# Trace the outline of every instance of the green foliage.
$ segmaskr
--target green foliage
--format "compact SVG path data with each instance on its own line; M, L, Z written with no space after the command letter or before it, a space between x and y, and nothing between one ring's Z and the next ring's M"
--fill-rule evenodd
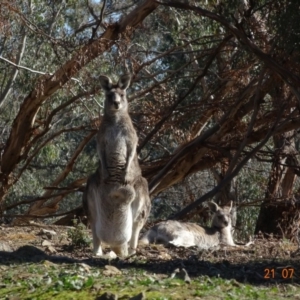
M84 288L89 288L93 285L94 281L93 277L84 278L83 276L75 274L76 275L65 273L67 274L60 274L59 279L56 284L56 289L57 291L70 290L80 290Z
M264 197L265 190L267 185L270 168L267 163L261 163L253 159L250 165L250 162L240 173L236 180L236 184L238 191L239 199L239 203L237 203L242 205L238 211L237 220L238 220L236 236L238 240L249 241L249 236L254 234L254 232L259 211L261 202Z
M280 47L282 47L287 53L291 53L298 50L300 46L300 37L299 20L297 16L294 12L300 10L300 5L299 1L280 1L277 3L273 3L274 11L277 11L272 19L271 19L277 34L277 38L276 40ZM299 60L299 55L297 55L297 56Z
M212 164L202 167L208 160L215 159L213 167L219 168L218 163L234 155L245 136L252 136L245 131L251 119L253 110L246 111L252 105L256 92L248 83L254 82L254 88L258 83L258 75L266 64L238 38L233 36L215 56L216 48L229 33L228 29L219 22L190 11L161 5L151 14L127 37L120 36L109 50L99 56L50 96L44 95L40 77L42 73L51 74L60 69L81 47L89 45L103 33L109 24L113 24L134 8L139 1L107 1L103 16L101 14L104 1L92 1L78 0L60 1L36 0L27 2L15 0L13 10L6 2L0 3L0 42L1 56L11 62L1 60L0 85L0 160L9 142L10 132L21 106L30 94L37 91L45 98L36 115L30 130L31 135L27 145L23 145L18 162L8 179L16 181L9 189L4 201L6 206L12 206L6 213L26 213L29 203L13 207L15 202L31 200L41 196L68 191L59 205L59 212L71 210L81 203L84 178L94 172L98 164L95 139L91 140L70 164L79 145L90 132L96 131L103 108L103 94L99 89L98 76L103 73L115 79L123 72L133 73L133 83L129 90L131 114L139 136L140 144L156 129L138 155L149 182L177 152L183 146L217 126L225 115L231 116L230 108L235 108L237 98L244 102L240 112L248 111L241 119L236 115L228 127L231 131L208 139L190 153L196 164L187 168L182 163L182 171L188 173L186 179L161 192L153 202L152 219L165 218L181 209L213 188L217 183L209 170ZM192 3L217 15L245 34L249 40L279 64L291 69L298 75L297 65L299 42L299 1L242 1L234 0L224 1L210 0ZM253 159L237 178L237 196L242 208L237 214L244 225L240 234L242 239L253 232L259 204L254 207L248 207L253 201L264 199L270 162L255 170L257 163ZM260 90L258 121L254 128L255 133L269 127L276 112L272 89L278 82L264 85ZM282 95L290 95L286 108L297 103L289 86L278 84L278 90L283 90ZM269 67L263 81L279 77ZM264 150L271 154L274 149L271 141ZM241 154L242 159L251 148L253 144L245 147ZM81 243L73 233L70 238L76 243ZM197 161L197 154L205 152L201 161ZM82 182L82 186L71 186L76 181ZM193 90L187 97L183 98L193 85ZM198 133L194 132L194 125L198 125ZM193 220L203 222L196 215ZM279 120L283 125L290 120ZM17 69L12 63L20 64ZM286 117L291 112L283 112ZM206 75L199 80L204 71ZM49 202L58 198L52 197Z
M69 244L73 247L87 247L90 245L91 241L91 240L86 230L86 226L82 223L76 219L73 220L74 228L68 229L68 237L71 241L71 244Z
M179 279L161 278L158 280L149 280L149 274L133 267L127 269L123 275L115 277L107 277L102 274L102 270L99 266L90 268L88 274L80 264L66 264L60 265L52 264L47 261L43 263L28 264L12 266L10 272L14 275L10 277L4 274L5 280L1 280L0 298L39 299L39 300L54 299L60 300L67 299L95 299L106 293L112 293L123 299L128 299L143 292L147 299L165 299L169 300L182 299L192 299L198 297L202 299L272 299L277 300L285 298L291 298L300 292L297 284L282 284L273 285L269 284L251 285L247 283L238 282L234 279L229 280L223 278L203 276L193 277L191 283L187 284ZM162 274L153 274L156 278ZM127 284L130 277L132 284Z

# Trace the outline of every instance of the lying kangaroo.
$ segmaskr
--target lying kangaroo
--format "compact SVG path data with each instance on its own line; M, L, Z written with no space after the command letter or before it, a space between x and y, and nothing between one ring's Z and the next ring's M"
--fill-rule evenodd
M176 246L181 246L185 247L196 246L200 248L205 249L213 247L223 243L227 245L235 246L231 232L231 219L230 214L232 207L232 201L230 201L230 206L220 207L214 202L209 202L208 205L211 211L214 213L212 221L212 227L203 227L193 223L186 223L170 220L158 223L147 231L142 237L139 244L160 243L165 245L172 244Z
M118 255L123 257L133 253L137 246L139 233L147 219L151 206L147 181L142 176L136 152L136 148L138 140L137 135L128 112L128 105L126 97L126 91L130 82L130 77L126 75L120 78L117 84L113 84L109 78L105 76L100 76L100 85L104 89L106 98L104 108L104 116L98 132L97 141L98 151L100 158L100 164L96 172L89 177L83 199L83 203L88 215L93 237L94 254L101 256L103 254L101 244L103 242L111 246L111 249Z

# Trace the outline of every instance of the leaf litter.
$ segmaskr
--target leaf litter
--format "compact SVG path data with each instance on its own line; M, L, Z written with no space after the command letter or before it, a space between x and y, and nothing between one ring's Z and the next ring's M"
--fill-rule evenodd
M251 299L255 298L264 299L280 299L291 296L295 299L300 295L300 284L299 275L300 265L298 256L293 256L297 249L297 245L285 240L267 239L258 239L248 247L223 247L219 249L200 251L195 248L176 248L172 246L167 248L160 245L152 245L138 249L137 254L126 259L105 259L94 257L90 247L70 247L71 242L67 233L70 228L58 227L48 229L56 234L46 234L37 227L17 227L1 226L0 231L0 245L5 243L10 246L5 248L0 246L0 299L98 299L107 293L118 299L164 299L231 299ZM106 249L104 254L109 254L111 249ZM88 230L86 234L91 235Z

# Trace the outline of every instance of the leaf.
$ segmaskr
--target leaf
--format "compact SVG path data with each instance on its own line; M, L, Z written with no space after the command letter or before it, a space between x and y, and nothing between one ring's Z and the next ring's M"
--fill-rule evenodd
M94 283L94 281L93 277L89 276L85 283L84 282L84 287L87 288L92 287Z

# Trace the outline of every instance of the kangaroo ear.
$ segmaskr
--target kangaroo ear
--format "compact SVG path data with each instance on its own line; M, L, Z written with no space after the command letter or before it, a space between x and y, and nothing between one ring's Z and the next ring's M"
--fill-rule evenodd
M102 75L100 77L99 75L99 80L101 88L105 91L109 91L112 87L112 82L110 78L106 76Z
M227 202L225 206L229 208L229 211L230 213L233 207L233 201L232 200L228 202L228 204Z
M214 202L212 201L207 203L209 208L212 212L217 212L219 210L219 206Z
M117 84L120 89L125 90L129 87L130 83L131 77L129 74L125 74L127 75L124 75L120 77L118 82Z

